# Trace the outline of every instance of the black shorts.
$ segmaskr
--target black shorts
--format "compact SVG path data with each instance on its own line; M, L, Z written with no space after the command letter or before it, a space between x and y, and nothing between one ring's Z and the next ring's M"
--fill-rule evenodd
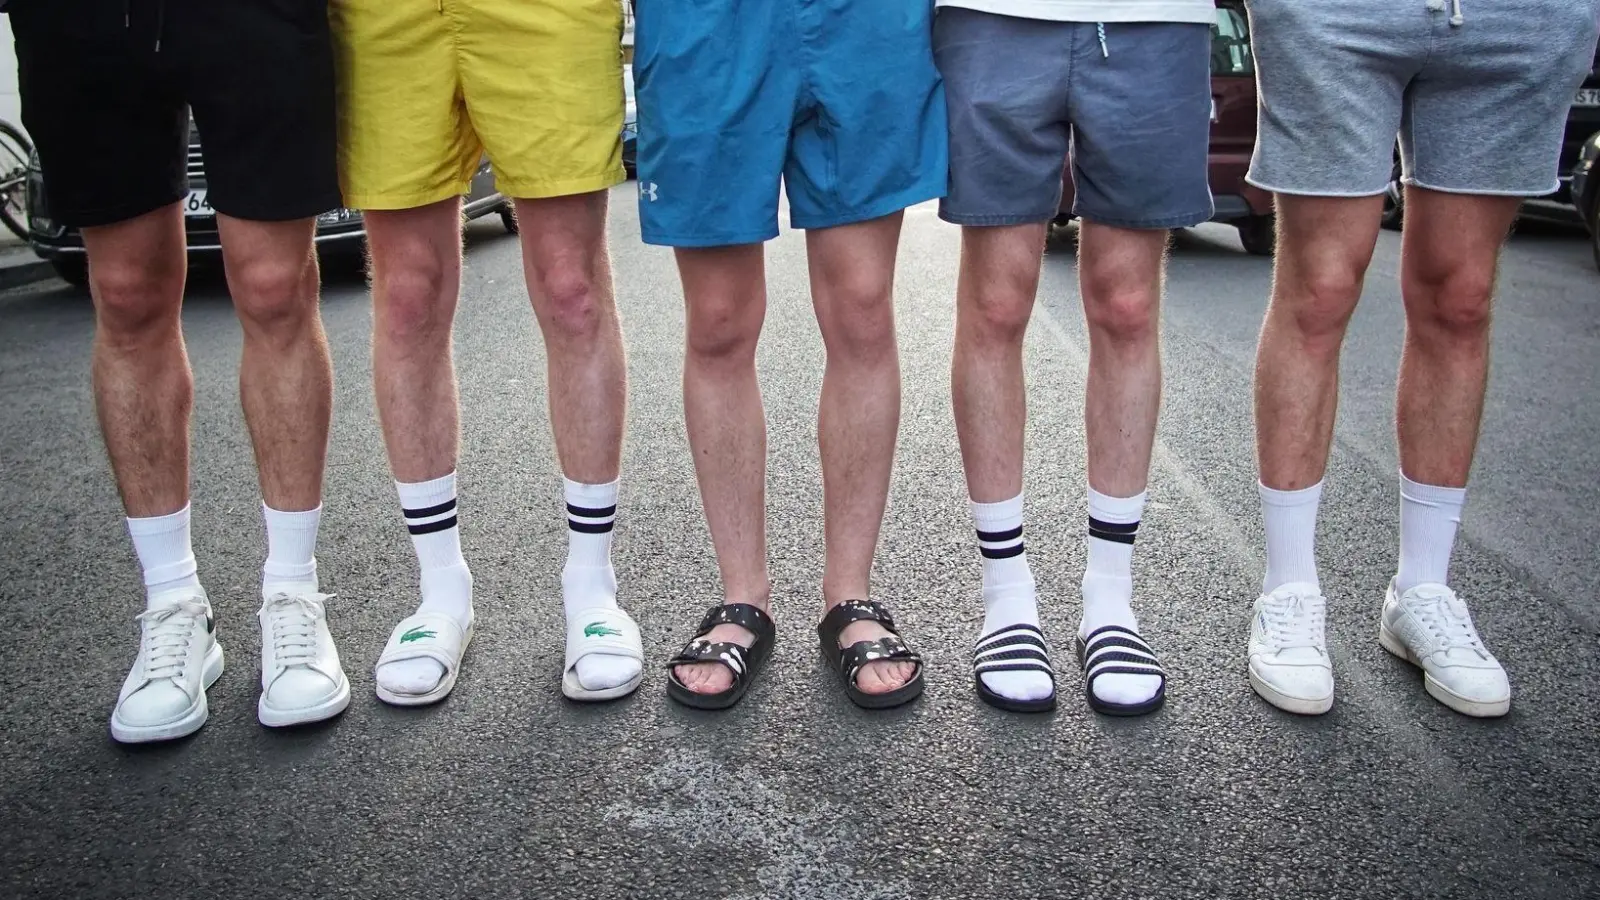
M182 200L189 190L190 109L202 143L206 198L213 210L244 220L281 221L311 217L341 205L337 180L335 86L326 0L10 0L8 6L16 38L23 120L37 148L44 174L47 205L54 220L75 227L110 225Z

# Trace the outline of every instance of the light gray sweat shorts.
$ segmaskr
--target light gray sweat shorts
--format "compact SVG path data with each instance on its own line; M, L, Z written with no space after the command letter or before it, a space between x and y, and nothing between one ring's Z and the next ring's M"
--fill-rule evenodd
M1247 181L1266 190L1297 195L1364 196L1382 193L1390 178L1396 134L1400 143L1405 184L1454 193L1542 196L1558 188L1558 158L1569 106L1594 61L1600 26L1599 0L1247 0L1259 89L1257 142Z

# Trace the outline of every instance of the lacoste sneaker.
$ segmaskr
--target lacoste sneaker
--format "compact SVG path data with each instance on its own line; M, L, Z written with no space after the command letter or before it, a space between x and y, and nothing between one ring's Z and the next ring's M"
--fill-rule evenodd
M208 717L206 691L222 674L224 663L223 649L215 640L214 623L206 593L198 588L159 596L152 607L137 616L142 631L139 653L123 685L110 722L112 738L125 744L175 739L191 734L203 726Z
M1398 596L1392 580L1387 592L1380 622L1379 643L1391 653L1425 670L1425 689L1431 696L1457 712L1473 717L1497 717L1507 714L1510 704L1510 684L1504 669L1482 643L1466 605L1450 588L1442 584L1421 584Z
M335 645L327 627L325 605L330 595L316 593L296 594L278 593L267 599L259 613L262 637L262 693L258 705L258 718L264 726L279 727L322 721L342 713L350 702L350 688Z
M1333 675L1325 641L1325 620L1326 602L1314 584L1290 582L1261 597L1255 603L1248 651L1250 683L1256 692L1269 703L1288 712L1305 715L1320 715L1332 708L1334 688Z

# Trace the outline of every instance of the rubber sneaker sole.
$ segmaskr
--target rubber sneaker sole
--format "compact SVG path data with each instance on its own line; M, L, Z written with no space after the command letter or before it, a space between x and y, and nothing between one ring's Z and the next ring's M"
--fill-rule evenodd
M1259 696L1273 706L1286 712L1301 715L1322 715L1332 709L1334 698L1332 691L1324 698L1309 699L1291 696L1276 689L1267 682L1251 667L1249 671L1249 680L1252 687Z
M202 689L195 704L188 713L174 722L151 726L135 726L122 723L115 710L111 719L110 729L113 739L120 743L145 743L172 740L185 737L197 731L206 723L209 714L206 691L219 679L224 669L224 656L221 644L214 642L206 657Z
M1454 692L1433 677L1405 644L1380 622L1379 643L1389 653L1423 670L1425 677L1425 691L1439 702L1460 714L1480 718L1493 718L1507 715L1510 707L1510 695L1504 698L1487 701L1476 700L1464 697Z
M329 699L313 706L297 709L281 710L268 706L265 695L258 700L258 719L263 726L274 728L288 727L325 721L341 714L348 708L351 696L350 686L347 678L341 677L340 687Z

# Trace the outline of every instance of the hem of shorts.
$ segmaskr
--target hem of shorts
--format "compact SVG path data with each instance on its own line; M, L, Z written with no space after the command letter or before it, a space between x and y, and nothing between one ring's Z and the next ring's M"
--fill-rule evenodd
M1166 230L1192 227L1210 221L1215 213L1214 209L1177 215L1143 219L1125 218L1100 215L1090 210L1074 211L1074 215L1081 220L1101 225L1132 230Z
M1386 184L1375 189L1354 191L1334 191L1286 188L1269 184L1255 179L1247 175L1245 181L1252 186L1269 192L1294 196L1341 198L1363 198L1381 195L1388 189Z
M243 211L231 210L222 206L212 205L219 214L244 221L268 223L283 222L294 222L314 218L324 213L341 208L342 199L337 193L329 197L324 197L314 203L308 203L286 209L282 208L266 211Z
M946 222L965 227L993 227L1045 223L1053 220L1060 213L1055 211L1032 214L964 214L950 213L941 209L938 214L939 218Z
M1451 188L1424 183L1412 178L1405 178L1402 182L1408 186L1418 187L1427 190L1455 195L1474 196L1532 198L1544 197L1556 192L1561 188L1559 178L1546 190L1534 192L1517 190L1498 190Z
M779 236L780 231L776 228L760 231L754 231L731 234L677 234L657 232L646 228L641 228L641 241L649 245L691 249L735 246L764 243Z
M818 230L874 220L901 211L916 204L936 199L941 199L947 194L947 186L942 177L937 184L924 182L865 206L834 216L813 218L795 215L791 209L790 222L792 227L804 230Z
M145 200L60 214L53 214L52 218L59 224L71 228L91 228L118 224L157 211L180 201L186 196L187 190L159 199Z
M514 199L534 200L576 195L606 190L627 180L624 168L619 164L615 170L596 175L560 180L537 180L517 181L496 177L497 192Z
M365 211L399 211L420 208L454 197L465 195L470 191L470 179L427 191L404 193L397 192L345 193L345 205L349 208Z

